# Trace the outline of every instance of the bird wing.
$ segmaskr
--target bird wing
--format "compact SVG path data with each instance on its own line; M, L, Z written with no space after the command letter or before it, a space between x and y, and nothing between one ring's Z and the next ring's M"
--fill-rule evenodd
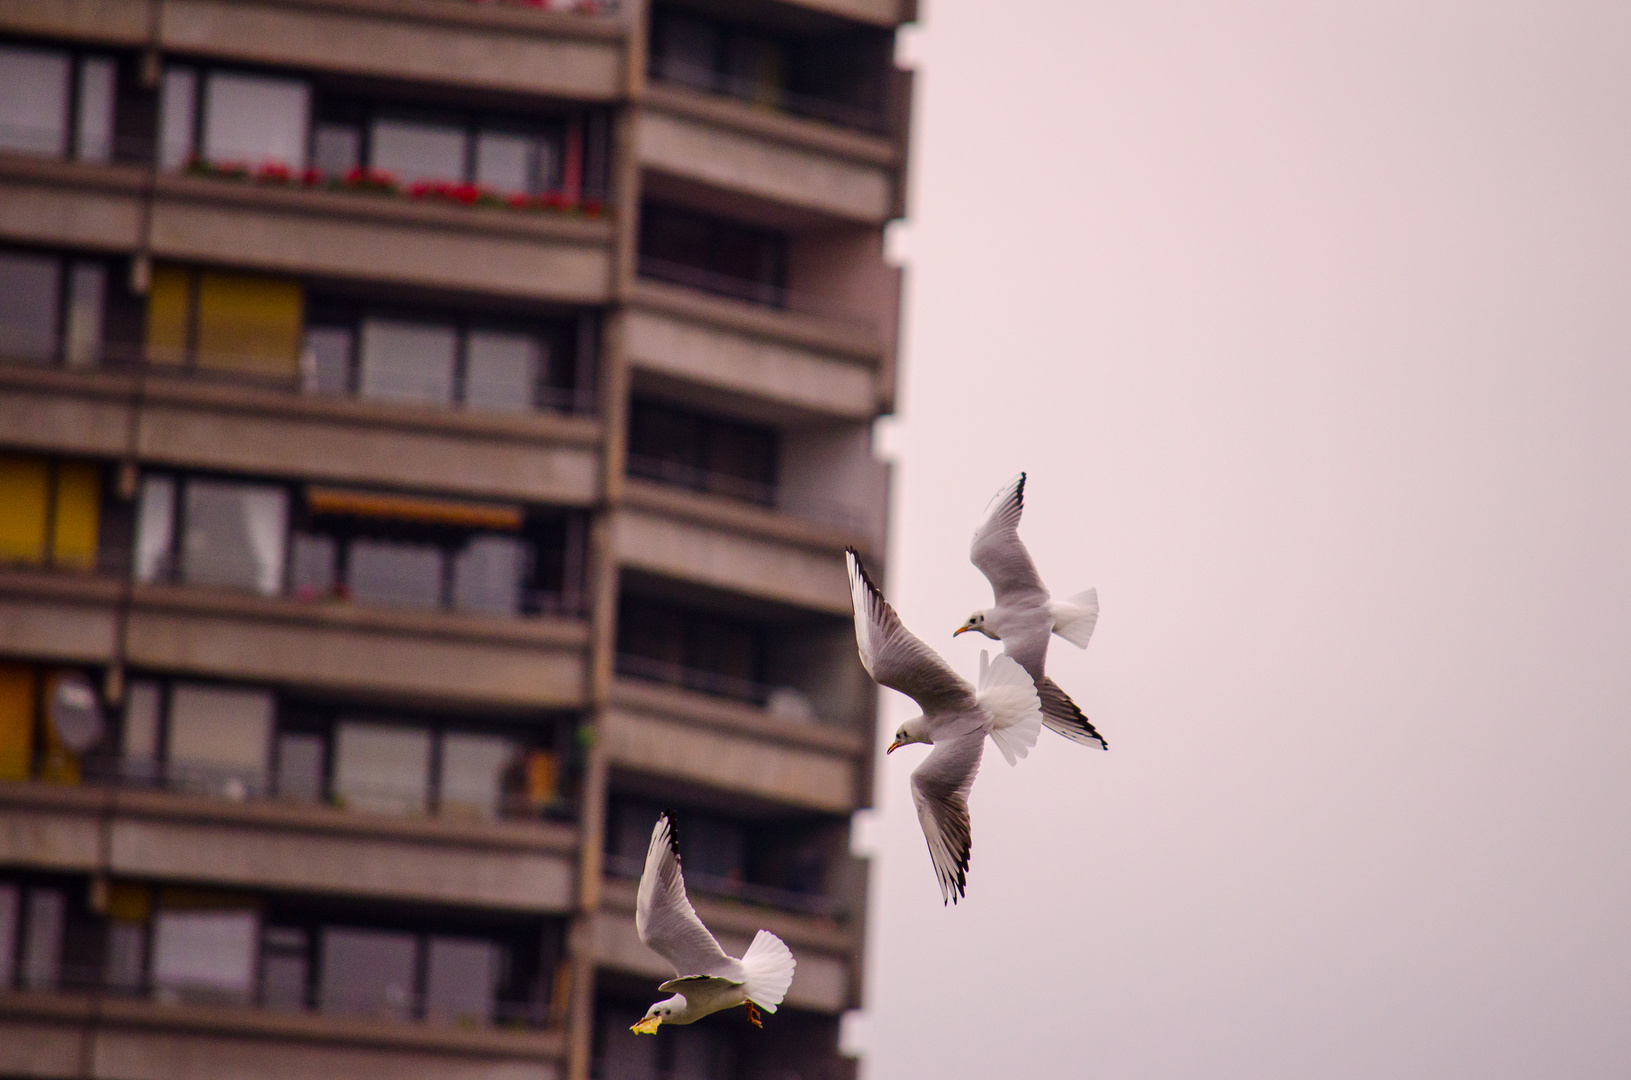
M635 918L637 932L642 942L666 959L674 968L677 975L717 976L741 981L740 963L725 954L716 940L699 919L686 894L675 834L665 813L660 816L654 828L638 890Z
M944 903L954 903L964 894L971 847L971 828L967 798L980 763L985 736L981 730L935 742L932 751L910 776L914 802L941 889Z
M864 667L876 682L910 696L928 716L968 711L975 706L974 689L951 669L940 655L905 628L899 617L868 576L853 547L846 554L850 578L858 650Z
M1001 607L1038 599L1045 602L1047 591L1034 564L1016 530L1023 510L1023 497L1026 475L1022 472L1017 479L995 496L986 520L975 530L970 549L970 561L986 576L992 587L996 606Z
M743 980L729 979L718 976L704 975L688 975L679 977L667 981L659 985L658 990L671 993L680 991L688 986L697 987L706 986L719 988L742 985Z

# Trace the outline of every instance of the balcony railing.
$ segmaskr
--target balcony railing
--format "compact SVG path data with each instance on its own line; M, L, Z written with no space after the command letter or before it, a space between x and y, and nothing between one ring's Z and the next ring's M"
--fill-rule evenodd
M549 1003L499 998L478 1013L444 1015L427 995L388 988L380 1007L372 1010L331 1011L312 1004L309 1000L298 1008L264 1003L256 989L226 990L209 986L161 981L145 970L139 977L100 966L62 964L49 971L28 971L26 960L14 987L0 977L0 990L97 995L134 1000L150 1000L163 1004L184 1004L233 1007L284 1014L292 1013L325 1015L337 1020L372 1020L431 1026L440 1025L462 1029L485 1028L536 1031L555 1025Z
M856 106L791 91L772 83L734 75L667 56L652 55L649 74L653 81L732 98L748 104L877 134L887 134L887 119L881 111Z
M859 315L826 297L790 289L773 283L740 278L699 267L674 262L646 254L640 254L637 267L639 276L654 281L677 285L759 306L789 311L869 331L877 331L875 320Z
M347 783L342 790L324 791L288 782L280 783L272 771L238 768L198 762L172 761L90 754L79 764L45 757L38 760L0 752L0 780L35 780L72 786L162 792L235 802L304 806L326 806L341 810L370 812L395 817L450 820L571 821L576 817L576 802L569 776L550 793L503 790L489 807L444 796L432 798L428 785Z
M699 893L719 896L743 902L826 918L841 919L847 914L847 906L839 900L818 894L795 891L697 872L687 867L684 879L689 890ZM611 876L627 880L639 880L644 868L644 856L634 856L608 852L604 858L605 869Z
M693 668L671 662L620 652L616 659L616 669L618 674L653 682L676 686L713 696L727 698L763 707L769 703L776 688L765 684L722 673Z
M208 364L201 364L194 350L113 342L101 342L92 353L69 356L61 343L50 355L24 355L8 349L0 339L0 363L19 366L65 368L82 371L97 370L164 377L183 377L205 383L241 386L319 397L369 401L359 394L325 394L317 389L315 372L306 369L285 377L252 370L255 365L265 363L265 356L213 354ZM536 388L534 412L544 411L578 415L593 414L598 407L598 396L594 390L545 386ZM482 415L510 416L516 413L472 409L462 404L432 406L462 413L478 412ZM0 338L4 337L6 328L0 324Z
M858 534L868 534L872 525L861 512L835 502L807 499L790 500L781 487L630 452L626 464L628 475L696 491L718 495L770 508L807 520Z

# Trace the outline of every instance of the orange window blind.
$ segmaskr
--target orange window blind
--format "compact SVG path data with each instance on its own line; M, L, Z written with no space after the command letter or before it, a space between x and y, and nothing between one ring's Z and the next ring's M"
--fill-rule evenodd
M206 272L199 276L197 298L196 354L199 367L294 379L297 375L302 330L303 304L302 288L297 282L239 274Z
M38 565L44 561L48 529L49 462L45 459L15 455L0 455L0 562Z
M52 563L58 568L85 571L93 570L96 564L101 490L101 470L94 464L79 462L60 462L57 466L52 537Z
M20 781L29 779L32 758L35 705L35 677L32 668L21 664L0 663L0 780Z
M162 265L153 268L148 295L146 336L147 356L150 363L180 365L186 362L192 316L192 282L190 273L181 267Z

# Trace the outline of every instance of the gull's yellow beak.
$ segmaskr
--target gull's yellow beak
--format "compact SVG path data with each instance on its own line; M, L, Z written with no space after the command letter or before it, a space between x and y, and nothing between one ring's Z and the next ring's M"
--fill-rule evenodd
M961 625L955 631L954 629L953 637L959 636L961 633L969 631L972 628L967 625Z
M637 1034L655 1034L662 1022L659 1016L648 1016L631 1026L630 1031Z
M886 755L905 744L898 740L891 743L886 750Z

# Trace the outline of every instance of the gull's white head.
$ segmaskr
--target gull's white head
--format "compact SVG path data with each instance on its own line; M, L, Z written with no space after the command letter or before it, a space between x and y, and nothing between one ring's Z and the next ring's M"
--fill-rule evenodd
M924 716L920 715L905 721L897 731L892 742L886 750L886 755L901 746L913 743L932 743Z
M953 636L972 631L981 633L993 640L1000 640L997 634L992 631L987 624L988 609L982 609L976 611L969 616L967 620L954 631Z
M665 1022L671 1022L676 1015L683 1015L688 1003L683 995L677 994L672 997L654 1004L650 1007L642 1020L631 1026L631 1031L637 1034L655 1034L661 1024Z

